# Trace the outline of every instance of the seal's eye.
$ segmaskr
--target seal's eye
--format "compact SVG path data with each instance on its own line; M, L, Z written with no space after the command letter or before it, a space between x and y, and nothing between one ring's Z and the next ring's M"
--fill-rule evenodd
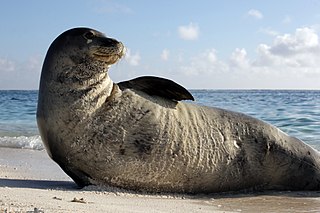
M83 35L85 39L89 40L93 39L95 35L94 34L94 33L90 31L91 32L87 32Z

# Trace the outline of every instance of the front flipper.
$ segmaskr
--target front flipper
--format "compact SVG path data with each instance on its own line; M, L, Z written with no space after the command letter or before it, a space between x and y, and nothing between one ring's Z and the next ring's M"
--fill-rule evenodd
M139 77L131 80L118 83L118 87L119 86L121 90L128 89L133 89L139 91L141 91L149 95L156 96L164 97L165 98L178 101L183 100L190 100L194 101L194 98L189 91L180 85L171 80L166 79L158 77L146 76L142 77Z

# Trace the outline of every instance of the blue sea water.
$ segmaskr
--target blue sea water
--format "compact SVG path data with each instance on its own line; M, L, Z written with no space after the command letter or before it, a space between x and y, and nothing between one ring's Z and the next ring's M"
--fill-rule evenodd
M275 125L288 134L299 138L319 150L320 150L320 91L300 90L302 91L288 90L190 90L194 96L197 104L217 107L245 113ZM44 148L40 138L36 124L36 112L38 91L0 91L0 147L7 147L37 149L40 150Z

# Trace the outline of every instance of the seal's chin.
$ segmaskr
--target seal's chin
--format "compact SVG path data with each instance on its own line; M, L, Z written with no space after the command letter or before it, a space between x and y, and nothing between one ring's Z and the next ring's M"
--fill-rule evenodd
M100 46L98 47L92 48L91 52L91 56L96 60L106 63L107 65L111 65L115 63L125 55L125 48L123 44L119 42L118 44L112 47L104 47Z

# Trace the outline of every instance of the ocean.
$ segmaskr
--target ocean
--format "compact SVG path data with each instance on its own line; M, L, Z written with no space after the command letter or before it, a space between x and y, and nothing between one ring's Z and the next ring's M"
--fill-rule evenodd
M320 151L320 90L311 91L309 90L190 90L194 96L197 104L222 108L240 112L247 114L265 121L274 125L290 135L298 138L309 144ZM4 90L0 92L0 147L21 148L27 149L42 150L44 149L36 124L36 109L37 105L38 91L6 91Z

